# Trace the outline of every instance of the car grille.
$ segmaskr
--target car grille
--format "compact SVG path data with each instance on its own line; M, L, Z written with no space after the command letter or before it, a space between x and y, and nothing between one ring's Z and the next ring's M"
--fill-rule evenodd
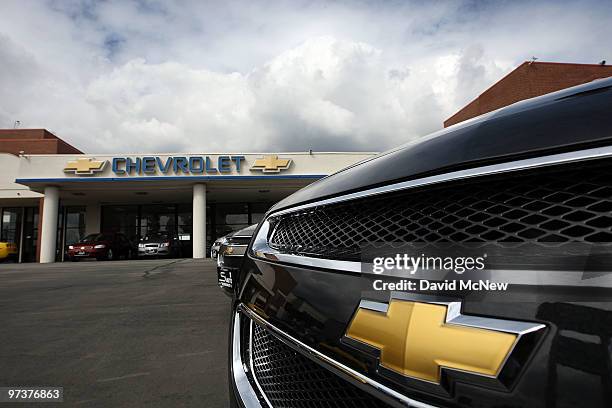
M612 161L608 159L553 167L546 170L514 172L499 176L480 177L460 182L456 181L397 193L353 200L345 203L332 204L269 218L274 229L269 240L270 247L286 253L359 261L363 245L374 242L432 243L485 243L503 246L508 243L549 246L578 242L605 244L612 244Z
M389 406L298 353L272 335L258 324L252 322L252 342L251 346L253 374L262 391L273 408L299 408L342 407L385 408Z
M247 237L242 236L238 237L230 237L228 240L229 243L233 245L247 245L250 243L251 239L251 237Z

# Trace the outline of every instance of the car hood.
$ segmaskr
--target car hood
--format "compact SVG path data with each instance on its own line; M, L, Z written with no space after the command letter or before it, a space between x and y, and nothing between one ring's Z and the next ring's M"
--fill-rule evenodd
M236 231L225 236L226 238L239 237L251 237L256 229L258 225L259 224L254 224L237 231Z
M104 244L104 245L108 245L110 243L107 241L92 241L88 242L78 242L70 245L77 246L92 246Z
M607 78L520 102L445 129L347 168L320 180L298 191L275 205L270 212L382 185L488 164L568 151L610 143L612 139L612 78Z

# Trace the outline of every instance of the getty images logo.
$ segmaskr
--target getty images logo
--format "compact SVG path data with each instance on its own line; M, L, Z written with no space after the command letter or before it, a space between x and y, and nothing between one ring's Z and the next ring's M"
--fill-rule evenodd
M377 257L373 259L372 271L376 274L381 274L387 271L404 271L413 274L420 270L435 270L452 271L458 274L462 274L467 271L477 270L481 270L485 269L485 265L486 253L478 257L458 257L426 256L422 254L419 256L411 256L407 254L395 254L395 256L385 257Z

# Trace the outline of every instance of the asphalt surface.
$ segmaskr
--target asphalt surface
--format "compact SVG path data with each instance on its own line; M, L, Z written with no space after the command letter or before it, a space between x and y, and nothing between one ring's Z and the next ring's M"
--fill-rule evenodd
M64 386L64 403L57 406L114 407L227 407L227 341L231 302L216 285L216 275L213 262L209 260L137 260L129 261L66 263L60 264L0 264L0 386ZM54 404L20 404L14 406L54 406ZM0 407L9 406L0 402Z

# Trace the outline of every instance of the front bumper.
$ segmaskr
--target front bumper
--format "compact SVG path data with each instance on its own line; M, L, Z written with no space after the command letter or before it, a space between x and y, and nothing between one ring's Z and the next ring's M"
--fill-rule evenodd
M105 256L107 249L86 249L84 250L69 250L67 253L70 258L96 258Z
M265 261L246 255L240 274L234 282L236 288L236 311L261 324L292 345L308 358L316 357L317 364L326 366L331 371L335 367L354 382L364 380L372 393L381 393L378 383L390 391L386 396L398 394L409 399L413 406L470 407L469 401L476 401L483 407L507 405L517 406L544 407L547 400L556 401L562 406L567 406L578 397L588 400L587 406L605 406L600 397L607 388L599 383L592 385L586 381L591 378L597 379L589 365L590 358L583 353L597 347L597 342L588 340L572 347L581 350L571 362L582 375L570 375L561 368L571 357L554 346L565 341L559 326L584 326L579 330L593 332L599 321L607 321L611 316L610 289L606 287L596 289L589 286L573 288L544 284L511 284L507 291L483 298L478 290L461 295L461 314L544 324L547 328L538 332L529 347L512 359L509 374L492 382L474 375L468 376L458 372L448 372L447 380L441 384L432 384L410 378L400 379L394 378L379 370L376 357L357 349L341 340L362 298L377 301L387 301L389 292L373 291L373 283L380 275L338 272ZM589 299L590 307L569 304L570 311L556 311L567 302L570 288L573 300ZM607 280L605 276L589 279L591 285ZM566 384L570 381L573 391L568 393ZM556 383L550 378L556 371L558 379ZM457 292L439 295L457 296ZM507 275L510 281L514 275Z
M233 317L233 322L230 333L231 340L230 347L230 396L233 397L233 402L241 407L252 408L258 408L262 407L261 401L247 375L248 366L244 365L242 357L243 353L243 346L241 336L241 323L244 318L242 314L236 312Z
M142 257L153 256L167 256L171 253L168 247L139 247L138 250L138 256Z
M265 378L266 385L258 379L260 375L254 365L254 360L262 359L261 355L253 356L257 347L254 343L254 328L260 332L265 332L279 348L287 350L293 361L300 361L299 367L309 365L301 374L299 370L286 376L290 381L306 373L310 374L314 371L318 371L317 376L321 382L325 382L327 387L323 392L317 389L306 389L295 392L301 395L308 394L307 400L314 406L326 406L336 398L339 405L348 404L352 406L383 407L403 407L434 408L435 406L415 400L393 390L311 347L286 333L267 321L251 308L239 303L233 317L231 336L231 358L230 388L235 403L243 407L275 407L268 397L269 383ZM278 394L278 389L285 388L276 383L274 394ZM265 362L266 372L273 365ZM271 347L265 346L266 351ZM287 392L288 397L293 396Z

